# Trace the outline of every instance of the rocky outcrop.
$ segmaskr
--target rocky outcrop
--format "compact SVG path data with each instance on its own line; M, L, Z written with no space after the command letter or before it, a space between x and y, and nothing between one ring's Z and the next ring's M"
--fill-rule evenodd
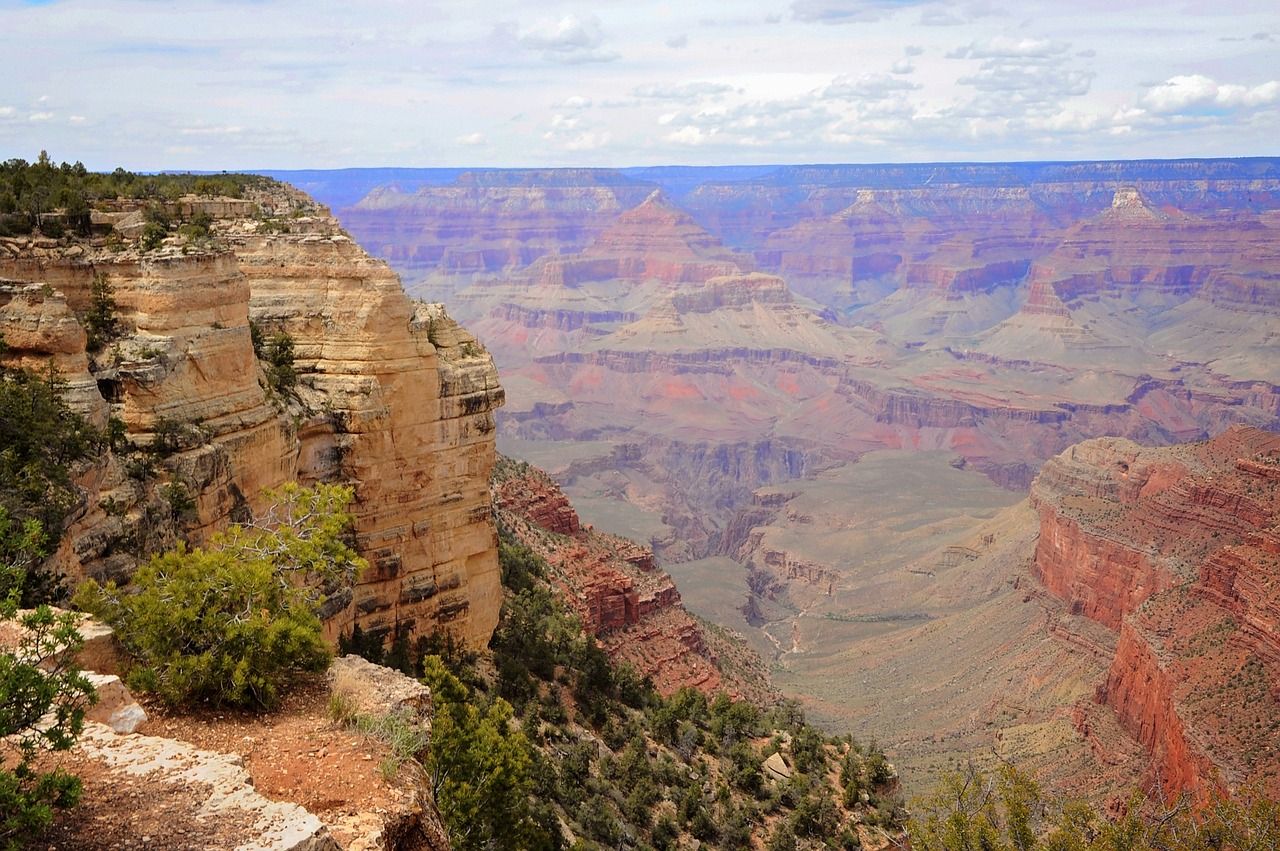
M201 791L207 797L200 811L203 820L239 826L233 839L240 851L338 851L339 846L319 818L297 805L270 800L257 793L240 757L195 749L185 743L148 736L118 736L103 724L89 722L79 740L78 747L90 757L103 762L116 772L144 777L156 794L175 788Z
M538 531L562 538L547 556L567 600L583 620L585 629L597 636L636 625L653 613L679 605L679 595L670 577L656 568L652 552L626 539L583 528L572 506L554 482L535 468L512 465L510 470L495 477L493 497L505 525L522 538L535 538Z
M493 498L499 521L509 532L545 558L552 571L550 577L590 634L594 635L614 661L630 663L641 674L651 677L661 693L670 694L684 684L710 692L724 689L738 695L768 693L758 659L755 666L737 661L732 669L723 666L718 655L724 642L712 639L705 627L686 612L672 578L657 567L652 551L629 540L584 526L560 488L543 472L525 464L502 460L494 476ZM743 647L730 651L751 656Z
M1146 782L1176 792L1218 783L1231 790L1246 782L1260 783L1274 794L1279 764L1272 748L1280 702L1280 607L1275 589L1280 582L1280 435L1238 426L1206 442L1163 449L1147 449L1113 438L1082 443L1045 465L1031 493L1041 521L1032 573L1075 611L1119 631L1119 640L1106 679L1097 689L1096 701L1113 710L1120 723L1148 754Z
M495 623L500 603L492 529L487 516L487 487L482 477L493 463L493 412L504 399L492 361L476 340L453 323L439 306L416 306L405 297L396 276L325 221L287 238L246 235L231 242L252 291L248 313L265 331L284 331L295 340L302 406L315 413L302 424L298 475L304 480L349 480L357 485L357 542L370 561L349 619L378 634L398 628L420 631L449 623L472 643L483 644Z
M79 244L0 239L0 305L13 358L29 364L51 354L68 380L70 399L104 424L108 415L122 422L128 442L89 465L77 479L85 495L55 560L69 576L122 577L147 554L185 537L197 541L259 507L261 491L289 481L350 483L355 487L356 544L372 565L350 599L333 601L327 627L332 637L358 621L367 633L448 628L473 645L484 644L496 622L500 598L494 534L488 512L487 476L493 461L493 412L504 400L493 364L483 347L436 306L416 305L405 296L394 273L361 250L326 213L307 198L280 186L256 200L268 212L292 212L268 225L240 217L236 203L187 199L174 206L172 216L203 212L212 215L215 242L192 243L177 235L150 252L97 239ZM88 309L95 280L111 287L119 332L97 352L87 354L75 317ZM290 386L272 387L254 351L250 321L267 336L286 333L294 345L297 380ZM175 493L192 503L178 512Z

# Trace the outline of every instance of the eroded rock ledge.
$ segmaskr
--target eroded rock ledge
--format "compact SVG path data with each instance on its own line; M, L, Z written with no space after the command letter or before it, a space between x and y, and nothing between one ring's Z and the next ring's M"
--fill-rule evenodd
M1114 710L1118 720L1148 754L1147 782L1173 793L1217 784L1232 790L1245 783L1257 783L1270 796L1280 791L1280 758L1273 747L1280 730L1280 566L1280 435L1239 425L1208 441L1161 449L1144 449L1129 441L1106 437L1081 444L1046 463L1031 493L1042 522L1032 571L1052 593L1069 601L1073 609L1119 632L1117 646L1106 679L1097 687L1096 702Z
M330 638L358 622L366 631L384 635L401 628L421 633L445 626L472 645L485 644L497 620L501 593L487 483L494 458L493 413L505 400L493 362L483 347L435 305L416 304L406 297L395 274L356 245L324 208L284 186L249 201L186 199L169 205L175 220L205 212L213 218L213 240L187 240L173 232L161 247L144 252L130 233L140 203L118 201L113 212L94 215L117 224L114 237L83 240L0 239L0 329L10 347L8 362L42 367L52 358L74 406L102 425L111 417L123 423L127 441L78 472L82 496L55 562L69 576L122 577L147 555L185 538L198 542L258 506L261 491L290 481L350 483L356 490L356 542L372 565L351 598L335 601L328 624ZM291 389L272 388L250 338L251 319L265 336L288 333L295 345L297 380ZM119 333L91 353L80 320L89 309L95 279L112 288ZM142 452L161 438L169 443L164 452Z
M640 674L652 677L657 689L666 695L687 684L710 693L720 690L759 701L777 699L761 660L738 641L714 632L684 608L672 578L657 566L652 551L632 541L584 526L558 485L542 471L528 465L507 461L500 466L492 487L494 507L505 528L549 562L552 583L613 660L631 664Z

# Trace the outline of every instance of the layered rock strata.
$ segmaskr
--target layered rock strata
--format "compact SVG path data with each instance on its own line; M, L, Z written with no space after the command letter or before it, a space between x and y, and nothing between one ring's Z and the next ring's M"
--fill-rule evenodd
M1069 602L1073 610L1118 631L1118 641L1108 674L1097 690L1096 701L1114 710L1119 721L1148 754L1147 782L1173 792L1198 789L1215 783L1232 790L1245 783L1258 783L1272 795L1280 788L1280 759L1272 748L1280 721L1280 609L1274 589L1280 582L1280 435L1238 426L1206 442L1162 449L1144 449L1126 441L1105 438L1081 444L1045 465L1031 494L1042 521L1032 570L1051 592Z
M762 666L746 648L709 634L706 627L686 612L672 578L657 566L652 551L629 540L584 526L560 488L543 472L527 465L503 461L493 483L493 503L503 526L545 558L552 571L550 577L590 634L595 636L613 660L630 664L641 674L651 677L661 693L669 694L682 686L692 686L711 693L722 689L739 696L773 696ZM731 666L720 654L736 656Z
M313 202L281 186L256 200L265 220L241 218L237 203L186 199L171 210L173 218L203 212L213 216L214 241L193 242L175 234L154 251L106 241L0 240L0 317L13 361L30 365L54 360L74 405L103 425L109 417L122 423L127 440L86 467L77 480L84 494L55 562L69 576L123 577L141 559L183 537L198 541L262 506L262 491L290 481L349 483L355 487L356 545L372 565L351 597L331 600L327 627L332 637L356 623L375 634L446 627L471 644L484 644L496 622L500 598L494 535L488 507L487 478L493 462L493 412L504 400L495 369L485 350L436 305L416 305L405 296L394 273L365 253ZM251 320L265 337L286 333L294 345L296 382L274 388L255 352ZM117 331L98 351L89 353L78 319L89 308L96 280L111 289Z

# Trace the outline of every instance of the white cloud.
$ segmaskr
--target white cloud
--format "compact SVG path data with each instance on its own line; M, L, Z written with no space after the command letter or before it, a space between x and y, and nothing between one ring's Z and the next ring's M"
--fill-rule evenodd
M40 112L34 113L29 116L29 121L35 123L47 121L54 117L54 113L45 111L46 112Z
M968 102L952 107L949 114L967 121L967 128L974 133L994 132L1002 136L1019 128L1042 129L1062 114L1077 114L1067 109L1067 101L1088 95L1095 76L1095 72L1076 67L1070 44L1046 38L1016 37L1003 34L976 41L948 53L947 59L980 61L976 71L958 77L957 82L974 90L975 94Z
M1141 99L1141 104L1157 114L1168 114L1212 110L1227 111L1241 109L1248 109L1280 102L1280 81L1273 80L1251 87L1233 84L1221 84L1208 77L1196 74L1175 76L1158 85L1151 87Z
M242 133L244 128L240 126L210 126L202 124L192 126L179 128L178 133L185 136L217 136L236 135Z
M688 125L665 136L665 140L679 145L692 146L702 145L714 135L716 131L705 132L699 127Z
M575 95L568 98L556 105L557 108L568 109L582 109L590 107L593 104L590 98L578 95Z
M587 132L574 137L562 145L563 149L569 151L590 151L606 147L611 139L611 134L607 132L598 133L592 132Z
M1044 60L1058 57L1069 51L1069 45L1048 39L1024 38L1016 39L1003 34L988 39L977 41L947 54L947 58L997 60L1003 59Z
M854 78L848 75L839 76L821 90L820 94L825 98L832 98L850 100L880 100L897 93L912 91L922 88L921 84L883 74L867 74Z
M9 106L0 107L0 118L9 118L15 116L17 112L16 108Z
M966 19L946 9L933 8L924 10L921 15L920 23L924 26L939 27L959 26L967 23Z
M592 62L607 62L619 59L620 53L603 48L606 38L599 19L593 15L582 17L570 14L555 21L543 21L519 33L518 42L526 48L542 51L545 58L558 62L574 64Z
M679 34L681 35L672 36L666 39L664 43L667 46L674 49L682 49L687 47L689 41L688 36L684 34Z
M717 99L721 96L738 91L734 86L706 81L693 81L674 84L649 83L635 88L632 93L637 98L648 100L683 102L693 102L705 99Z
M914 72L915 67L909 59L900 59L891 66L891 73L901 75L906 75Z
M468 147L483 147L489 144L488 140L484 133L480 132L473 133L455 137L454 142L457 144Z

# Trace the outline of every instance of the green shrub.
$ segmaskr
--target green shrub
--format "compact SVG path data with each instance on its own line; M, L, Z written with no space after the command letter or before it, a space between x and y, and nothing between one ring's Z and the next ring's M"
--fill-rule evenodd
M511 705L499 698L486 708L477 706L468 689L450 673L440 658L428 655L424 661L424 680L430 688L435 706L432 735L425 763L453 849L463 850L491 848L534 848L550 846L552 838L532 817L528 798L533 786L531 750L527 738L513 727Z
M166 227L157 222L150 222L145 225L141 239L141 246L143 250L149 251L159 247L164 241L167 236L168 231Z
M52 807L66 808L77 804L81 782L61 768L46 772L37 771L32 764L39 750L68 750L82 730L85 708L97 699L91 683L68 661L83 644L72 614L57 615L45 605L19 619L26 631L15 652L0 652L0 848L15 849L45 828L52 820ZM16 615L18 594L14 592L0 602L0 618L11 619Z
M349 488L322 485L313 490L292 485L264 495L274 505L254 525L234 527L212 540L209 549L179 550L157 556L137 572L129 589L88 581L75 602L112 625L123 645L138 661L128 677L132 685L155 692L174 704L198 699L217 704L267 707L276 703L279 687L300 671L322 669L330 659L317 612L328 595L353 583L366 564L341 539L352 518L344 510L353 496Z
M297 376L295 364L295 342L293 337L284 331L277 331L268 338L257 323L250 321L250 333L255 356L265 364L267 382L273 392L280 396L289 396L296 386Z
M207 240L211 237L212 217L206 212L201 212L193 216L191 220L179 228L179 233L189 241L198 241Z
M117 304L114 298L114 289L105 273L96 273L90 286L90 307L82 319L87 338L86 347L90 353L97 352L108 342L115 338L120 332L119 322L116 316Z

